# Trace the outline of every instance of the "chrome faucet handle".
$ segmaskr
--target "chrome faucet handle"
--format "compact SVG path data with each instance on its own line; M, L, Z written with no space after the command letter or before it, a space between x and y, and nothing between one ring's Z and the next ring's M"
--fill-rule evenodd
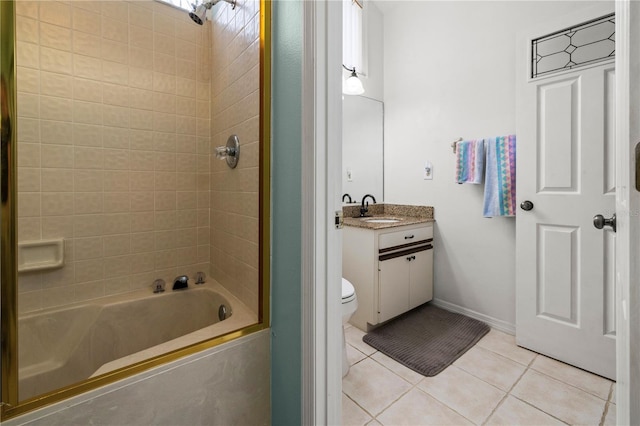
M160 293L165 291L166 282L162 279L156 279L153 284L153 293Z
M206 275L204 272L197 272L195 278L196 279L195 284L198 285L203 284L205 283Z

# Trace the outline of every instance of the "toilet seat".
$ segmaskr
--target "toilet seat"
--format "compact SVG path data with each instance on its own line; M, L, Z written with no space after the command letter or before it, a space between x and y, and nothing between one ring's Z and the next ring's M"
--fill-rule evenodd
M344 278L342 278L342 304L348 303L354 300L356 296L355 295L355 290L353 286L349 281Z

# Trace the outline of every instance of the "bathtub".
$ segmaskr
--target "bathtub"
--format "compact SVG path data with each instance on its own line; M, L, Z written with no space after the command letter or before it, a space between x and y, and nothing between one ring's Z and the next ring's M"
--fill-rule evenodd
M42 394L196 343L237 330L257 322L257 316L222 286L213 281L200 286L190 285L189 289L153 294L150 288L120 295L106 297L61 308L49 309L22 316L18 322L19 344L19 397L20 401ZM221 304L227 307L227 318L220 322L218 313Z

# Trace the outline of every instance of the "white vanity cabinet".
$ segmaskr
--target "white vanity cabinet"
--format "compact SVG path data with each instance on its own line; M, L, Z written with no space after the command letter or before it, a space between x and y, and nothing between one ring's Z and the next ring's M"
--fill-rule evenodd
M367 324L375 325L391 319L432 299L433 295L433 223L425 223L379 229L352 227L344 227L343 258L343 276L354 285L358 301L358 308L350 322L363 330L367 331Z

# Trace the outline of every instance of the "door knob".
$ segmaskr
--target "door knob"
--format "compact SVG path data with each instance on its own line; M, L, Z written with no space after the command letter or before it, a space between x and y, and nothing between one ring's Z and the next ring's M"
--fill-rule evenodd
M529 211L533 209L534 205L531 201L527 200L524 200L520 205L521 209L527 211Z
M606 226L607 226L611 227L614 232L616 232L616 216L614 213L612 217L608 219L603 217L603 216L599 214L595 216L594 217L593 222L594 226L598 229L602 229Z

